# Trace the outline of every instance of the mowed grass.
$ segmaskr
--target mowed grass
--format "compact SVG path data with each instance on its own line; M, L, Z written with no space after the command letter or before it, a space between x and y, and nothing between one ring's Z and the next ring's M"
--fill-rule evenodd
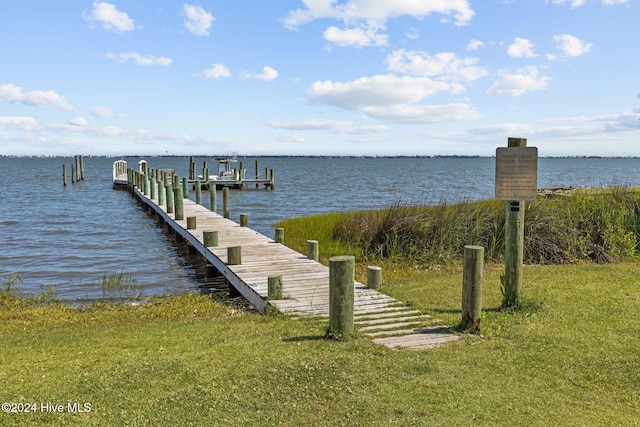
M44 305L37 297L24 304L5 294L0 302L0 401L37 404L37 413L0 413L0 426L18 425L249 426L287 425L291 426L558 425L638 425L640 415L640 262L631 260L615 264L575 264L555 266L525 266L521 309L501 311L500 265L486 265L484 276L482 334L426 351L389 350L362 337L345 343L322 339L328 323L324 320L291 319L285 316L251 314L198 295L160 298L138 306L99 304L78 309L56 304ZM371 263L383 266L383 291L454 326L460 319L462 271L457 263L431 270L408 261L365 259L357 249L332 240L330 227L339 219L337 215L284 221L285 241L304 253L307 238L319 240L322 260L332 255L352 254L357 256L359 280ZM39 409L45 404L90 403L90 413L45 413Z

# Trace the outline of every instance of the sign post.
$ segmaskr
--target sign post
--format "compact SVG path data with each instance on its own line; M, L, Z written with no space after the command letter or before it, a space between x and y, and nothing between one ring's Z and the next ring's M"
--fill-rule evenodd
M503 307L516 306L521 293L524 250L524 200L534 200L537 196L537 147L526 147L526 138L508 138L508 147L498 148L496 153L495 199L506 201L505 234L505 263Z

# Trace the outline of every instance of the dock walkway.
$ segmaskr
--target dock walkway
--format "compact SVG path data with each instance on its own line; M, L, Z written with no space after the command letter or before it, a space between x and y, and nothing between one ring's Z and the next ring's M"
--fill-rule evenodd
M156 213L172 230L183 238L226 278L228 283L260 311L265 311L270 304L283 313L297 317L310 316L329 317L329 268L247 227L242 226L188 199L183 200L184 220L174 220L174 213L167 213L165 206L159 206L157 200L145 195L134 187L133 194L145 205ZM459 339L460 335L452 333L440 321L411 308L403 303L364 285L356 282L354 292L354 324L358 334L370 337L374 342L391 348L396 347L419 349L434 347L443 343ZM283 300L267 300L268 288L268 276L282 275ZM238 265L227 265L227 250L228 246L241 246L242 263ZM218 230L218 247L205 247L203 241L204 230ZM196 228L187 229L188 217L195 217Z

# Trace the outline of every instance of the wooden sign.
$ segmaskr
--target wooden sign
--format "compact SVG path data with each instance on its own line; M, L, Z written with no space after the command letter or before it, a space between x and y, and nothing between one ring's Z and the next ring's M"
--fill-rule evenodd
M537 196L537 163L538 155L536 147L501 147L496 150L495 196L497 200L535 200Z

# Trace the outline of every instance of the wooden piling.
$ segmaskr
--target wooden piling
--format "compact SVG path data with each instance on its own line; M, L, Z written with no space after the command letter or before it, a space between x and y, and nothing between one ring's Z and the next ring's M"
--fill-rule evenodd
M317 240L307 240L307 258L314 261L319 261L319 245Z
M368 288L373 289L379 289L382 284L382 268L375 266L367 266L367 284Z
M284 228L276 228L275 231L274 239L275 243L285 244L284 243Z
M169 184L165 186L166 196L166 212L169 213L173 213L174 211L173 190L173 185Z
M231 247L227 247L227 264L230 265L241 265L241 246L229 246Z
M65 187L67 186L66 169L66 164L63 164L63 170L62 174L63 182L63 186Z
M283 299L282 284L282 275L274 275L272 276L268 276L268 292L267 299L271 300L278 299Z
M71 163L71 180L72 184L75 183L75 174L74 163Z
M230 217L229 212L229 189L225 187L225 188L222 189L223 197L223 217L227 219L231 218Z
M195 186L196 204L200 204L199 205L202 203L202 196L201 181L196 179Z
M188 179L187 177L183 177L182 180L182 194L184 198L188 198L189 191L188 184Z
M329 272L330 276L329 281L329 327L327 333L328 337L338 339L349 339L353 336L354 326L354 286L355 258L352 256L336 256L329 259Z
M194 216L189 216L191 217L187 217L187 229L196 229L196 217Z
M218 231L216 230L204 230L203 233L203 243L205 247L213 247L218 246Z
M157 182L158 190L158 205L161 206L164 204L165 192L165 188L162 181L162 178L159 178Z
M480 333L481 313L482 283L483 273L484 247L480 246L464 246L463 273L462 308L462 320L460 325L460 329L472 333Z
M209 183L210 206L210 208L211 212L217 212L217 192L215 183L212 184L212 181L208 181Z
M240 214L240 216L239 225L242 227L248 227L248 214Z
M151 177L150 177L148 182L150 191L149 191L151 200L152 199L156 199L156 191L157 185L156 187L156 182L155 178Z
M174 208L175 220L184 220L184 201L181 186L178 186L173 189L174 195Z
M255 179L258 180L259 178L259 169L258 160L255 160ZM255 186L256 189L258 189L260 184L256 183Z

